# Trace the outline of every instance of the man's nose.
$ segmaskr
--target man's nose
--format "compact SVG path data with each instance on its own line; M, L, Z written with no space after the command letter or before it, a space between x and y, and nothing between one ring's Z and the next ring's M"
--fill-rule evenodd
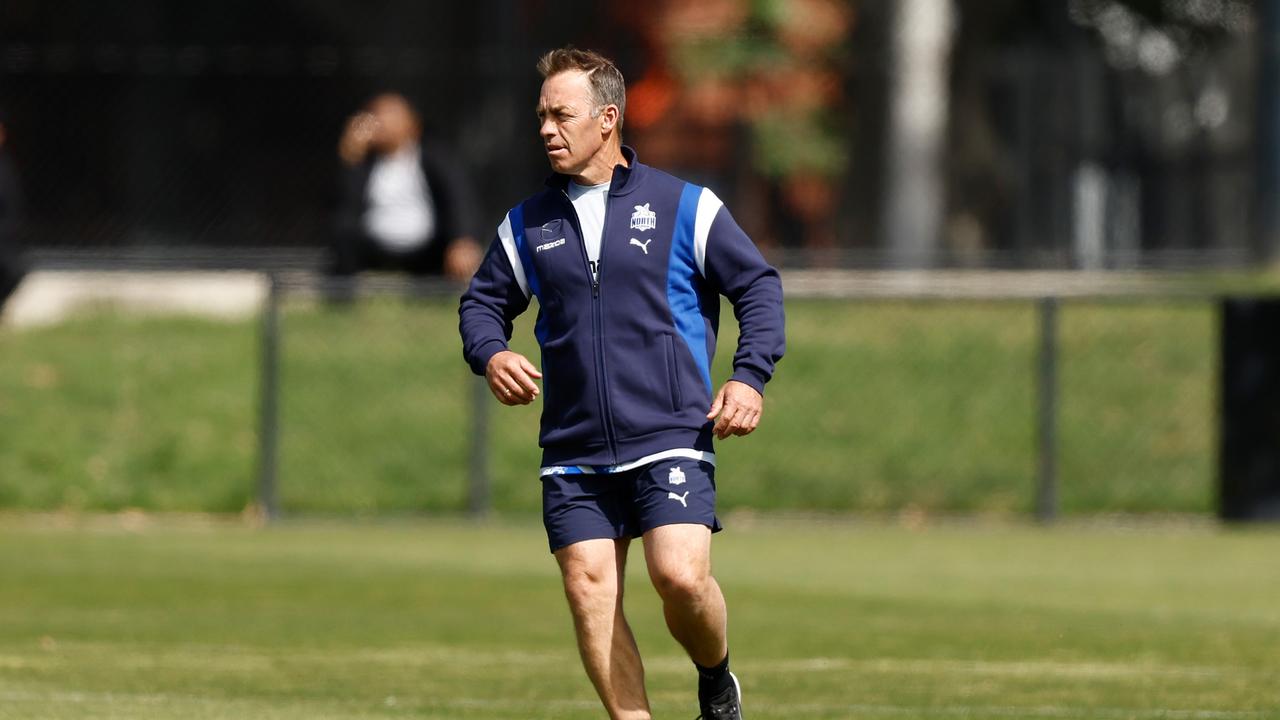
M556 135L554 124L550 118L543 120L540 126L539 131L540 136L545 140L549 140Z

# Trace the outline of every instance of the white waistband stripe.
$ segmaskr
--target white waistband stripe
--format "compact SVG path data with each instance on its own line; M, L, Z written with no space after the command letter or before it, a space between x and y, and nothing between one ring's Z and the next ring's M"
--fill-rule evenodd
M676 458L688 459L707 463L715 467L715 456L713 452L702 451L691 448L677 448L647 455L638 459L615 465L585 466L548 466L540 469L540 477L555 475L596 474L606 474L624 472L634 469L662 460Z

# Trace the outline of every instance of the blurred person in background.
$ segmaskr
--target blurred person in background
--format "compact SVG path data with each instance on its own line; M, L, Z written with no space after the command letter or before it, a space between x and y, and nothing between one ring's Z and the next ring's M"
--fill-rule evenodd
M741 689L729 666L726 603L710 566L711 534L717 531L714 438L748 435L758 426L763 407L763 390L784 350L784 321L780 278L713 192L638 162L636 152L620 142L626 100L623 76L612 62L595 52L564 48L544 54L537 67L544 80L537 108L541 140L553 171L545 189L509 211L459 307L464 355L474 372L485 376L495 397L505 405L528 405L541 393L536 381L544 376L526 357L508 349L514 320L537 296L540 308L535 328L546 373L541 429L543 514L550 548L560 567L583 664L611 718L650 718L642 660L622 608L626 556L632 539L642 537L649 576L662 601L668 630L687 652L697 671L698 706L706 720L741 720ZM722 294L732 303L740 332L731 376L714 395L710 373Z
M340 199L334 229L330 273L345 278L366 270L398 270L417 276L444 276L458 280L468 280L480 263L481 250L473 235L475 199L467 171L441 147L424 140L420 117L404 96L394 93L379 94L347 122L337 150L341 162Z
M21 219L23 201L16 168L8 147L8 123L4 112L0 108L0 308L20 283L26 271L17 242L17 229Z

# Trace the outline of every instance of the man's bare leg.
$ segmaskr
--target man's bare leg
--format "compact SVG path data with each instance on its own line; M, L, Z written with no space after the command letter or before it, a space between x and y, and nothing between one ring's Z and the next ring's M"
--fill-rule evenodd
M603 539L579 542L556 551L555 555L560 565L567 599L573 616L579 650L585 669L612 720L646 720L651 717L644 685L644 671L636 642L622 610L626 558L630 539L611 540Z
M727 657L727 614L725 601L719 585L711 574L710 557L711 530L705 526L696 524L676 524L657 527L644 534L644 550L650 578L662 600L665 619L672 636L682 645L694 663L706 667L715 667Z

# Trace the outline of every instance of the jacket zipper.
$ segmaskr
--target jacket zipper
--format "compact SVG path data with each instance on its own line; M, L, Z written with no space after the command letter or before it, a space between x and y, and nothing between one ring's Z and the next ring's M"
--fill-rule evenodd
M602 276L604 244L609 208L609 200L606 194L606 206L602 224L600 260L593 264L588 255L579 218L567 191L562 191L568 206L578 238L585 267L592 286L592 314L594 355L597 377L597 392L600 402L601 420L611 457L611 464L618 464L618 455L615 431L612 424L611 404L609 399L602 336L603 322L600 295L600 281Z

